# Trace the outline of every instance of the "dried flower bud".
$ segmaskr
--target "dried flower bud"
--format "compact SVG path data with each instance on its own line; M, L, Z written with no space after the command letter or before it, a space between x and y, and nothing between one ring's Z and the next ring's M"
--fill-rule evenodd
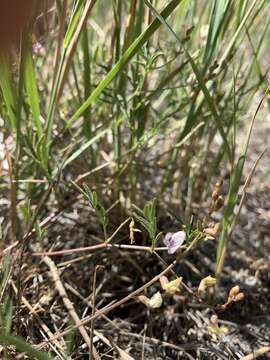
M211 237L215 238L219 233L220 231L222 226L221 223L216 223L213 227L209 227L204 229L203 232Z
M234 299L235 302L242 301L244 298L244 294L245 293L241 292L237 294Z
M212 201L210 209L210 213L215 212L213 211L218 211L224 204L224 199L222 195L219 195L217 199L214 201Z
M212 193L212 201L216 201L221 193L222 181L222 180L218 181L217 181L215 185L214 189Z
M233 299L238 295L240 291L240 287L237 285L233 287L232 287L229 293L229 298Z
M202 279L199 285L198 289L198 293L202 293L206 291L207 288L211 287L216 285L216 278L213 277L209 275L209 276L206 277Z
M151 298L149 298L143 295L139 296L138 299L146 306L151 309L153 309L160 308L162 304L163 301L160 292L156 292Z
M135 228L135 223L133 218L132 217L130 224L129 223L130 238L130 242L132 245L135 241L135 237L134 236L135 232L142 232L139 229Z
M174 295L175 293L180 291L179 288L179 287L182 282L182 277L180 277L176 279L171 281L166 284L164 284L163 288L166 292L167 293L171 295Z
M227 327L223 326L215 326L211 325L213 326L208 326L208 330L212 337L213 341L217 342L221 338L227 335L229 331L229 329Z
M221 195L220 194L215 202L215 207L214 211L216 211L220 209L224 204L224 197Z
M159 280L161 285L162 289L164 289L165 285L169 283L169 281L167 277L165 276L161 276Z
M210 213L214 212L212 211L217 211L222 207L224 203L224 199L222 195L221 196L222 181L217 181L215 185L214 189L212 193L211 200Z
M210 322L212 326L217 327L218 327L218 322L219 320L217 315L213 314L210 319Z

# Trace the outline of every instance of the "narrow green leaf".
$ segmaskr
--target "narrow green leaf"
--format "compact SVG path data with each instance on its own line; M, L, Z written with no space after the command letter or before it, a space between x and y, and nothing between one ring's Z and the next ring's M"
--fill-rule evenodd
M240 155L236 165L232 172L228 197L228 200L224 212L223 228L220 236L218 245L217 254L216 272L218 276L219 276L223 268L227 247L229 239L229 232L234 216L234 209L237 203L238 199L239 190L241 185L242 176L244 165L246 159L248 148L250 141L252 131L256 117L261 106L264 100L269 92L269 87L268 87L265 94L261 100L257 108L253 117L248 131L246 140L244 144Z
M68 122L68 126L69 126L84 113L85 110L95 101L108 85L124 68L129 61L141 48L148 40L156 30L160 27L161 23L159 19L155 19L147 28L143 33L141 33L125 52L119 60L114 66L91 94L88 98L80 107L71 118ZM174 10L178 6L182 0L172 0L165 8L161 13L163 18L167 18Z
M2 261L2 265L0 269L0 293L1 293L5 285L8 278L10 267L10 254L7 254Z
M216 106L211 96L199 69L192 57L187 50L178 36L167 22L163 17L161 13L160 15L157 11L148 0L144 0L147 5L154 12L157 17L168 29L171 33L181 45L190 63L194 73L196 76L199 85L204 95L209 108L213 116L216 123L218 129L223 140L229 159L231 159L231 152L229 144L225 133L223 127L222 123L217 111Z
M257 2L257 0L253 0L253 1L250 7L247 11L241 22L238 27L233 36L230 42L224 52L220 60L219 59L220 66L222 65L225 60L226 60L232 49L238 37L241 33L244 26L246 22L254 8Z
M12 322L12 306L13 304L11 296L7 296L4 302L2 312L3 315L4 329L5 334L9 334L11 330Z
M0 85L7 110L9 125L12 130L15 131L17 130L17 126L16 105L16 99L13 87L12 78L11 73L12 75L11 66L8 57L4 54L0 54Z
M11 345L15 346L18 351L22 353L26 353L26 354L34 359L41 360L51 360L52 358L44 352L39 351L35 349L23 339L22 338L10 335L2 334L0 333L0 343L8 346Z
M63 48L64 47L66 49L71 41L79 21L83 10L84 2L83 0L75 1L75 2L73 10L68 27L68 28L65 35Z
M28 96L28 100L32 111L35 122L35 124L39 138L41 137L43 133L41 121L40 107L39 103L40 103L38 90L34 66L32 55L30 48L28 47L26 50L25 58L24 63L24 79L26 91Z
M104 129L106 130L101 131L96 135L84 144L69 157L68 158L64 163L62 169L63 169L69 164L79 157L83 152L100 139L104 136L109 132L109 129Z
M204 58L203 62L205 67L207 67L215 51L219 34L221 33L222 26L225 24L224 19L229 8L229 6L231 2L231 0L216 0L213 2L209 28L208 33L206 45L205 47Z

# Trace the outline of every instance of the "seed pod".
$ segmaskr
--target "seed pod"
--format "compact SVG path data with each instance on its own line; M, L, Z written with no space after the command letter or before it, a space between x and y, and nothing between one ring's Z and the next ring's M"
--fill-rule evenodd
M221 193L222 181L222 180L218 181L217 181L215 185L214 189L212 193L212 201L216 201Z
M232 287L229 293L229 298L233 299L238 295L240 291L240 287L237 285L233 287Z
M210 319L210 322L212 326L217 327L218 327L218 322L219 320L217 315L213 314Z
M216 223L214 226L205 228L203 231L205 234L210 236L211 237L215 238L219 233L222 227L221 223Z

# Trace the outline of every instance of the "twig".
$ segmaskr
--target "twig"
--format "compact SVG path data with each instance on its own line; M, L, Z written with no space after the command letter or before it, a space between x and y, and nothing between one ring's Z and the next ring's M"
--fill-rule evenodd
M93 298L92 303L93 301L92 313L92 317L94 316L95 312L95 304L96 288L96 284L97 272L99 268L99 266L96 266L94 271L93 286ZM91 321L90 334L90 350L89 359L92 360L93 358L93 344L94 326L94 320Z
M50 341L54 341L54 340L65 336L75 329L83 325L87 324L93 320L98 318L105 314L106 314L125 303L138 295L153 284L159 280L162 276L167 274L175 265L179 259L186 255L186 253L190 251L192 247L190 247L179 255L177 259L176 259L162 271L150 280L145 284L118 301L117 301L112 304L101 309L96 311L94 316L90 316L86 317L74 326L69 327L65 330L59 333L56 333ZM46 342L41 344L36 348L40 349L46 345ZM51 262L50 258L46 257L44 259L49 259Z
M17 188L16 184L13 183L14 176L14 172L12 159L11 155L7 149L6 151L6 157L8 165L8 171L10 186L10 204L11 202L10 210L11 230L11 235L12 243L16 242L17 232L17 204L16 206L17 198Z
M138 295L147 288L159 280L159 278L169 272L173 267L176 263L176 259L175 261L171 263L168 267L145 284L139 288L118 301L117 301L111 305L96 311L94 316L88 316L86 317L77 324L74 326L69 327L65 330L63 332L57 333L54 336L50 341L53 341L67 335L68 334L72 331L82 326L87 324L93 320L98 318L105 314L109 313L109 312L125 303L133 298ZM37 348L40 349L44 347L47 343L46 341L45 343L41 343ZM51 262L50 258L46 257L45 257L45 259L49 259Z
M268 352L270 352L270 347L266 346L264 346L248 355L240 358L240 360L251 360L255 359L260 356Z
M118 226L118 227L114 232L107 240L106 242L109 243L116 235L131 219L130 217L128 218Z
M78 328L82 336L89 348L90 354L93 349L93 356L95 360L101 360L101 359L97 351L93 345L92 350L91 348L91 342L88 334L81 320L77 314L73 305L69 299L66 291L61 281L58 270L54 262L48 257L44 257L43 261L44 261L49 268L53 280L56 288L58 292L61 297L64 304L70 316L76 325L75 328ZM55 340L54 337L49 341Z
M46 333L49 339L53 337L53 334L46 324L43 322L32 306L24 296L22 296L21 300L22 302L27 308L30 312L35 318L44 332ZM63 348L58 341L54 341L53 345L54 344L56 348L61 351L62 355L64 355L64 350ZM15 294L16 296L18 292L18 290L14 282L15 281L11 281L11 285ZM55 352L55 347L54 350Z
M148 246L131 245L125 244L113 244L101 243L103 244L99 244L86 247L75 248L56 251L41 252L37 252L31 253L31 255L36 256L54 256L72 254L84 252L93 252L97 250L104 249L113 249L113 248L129 250L144 251L152 252L152 248ZM157 247L159 248L155 248L155 251L168 251L168 247Z
M111 347L115 346L116 350L122 354L125 354L126 358L128 358L129 354L118 346L114 345L111 340L109 340L102 334L98 331L94 329L93 328L94 335L98 337L102 341L109 347ZM93 308L93 304L88 300L85 298L76 290L70 285L67 283L65 283L65 285L66 289L73 293L76 296L86 304L92 308ZM109 319L106 315L103 315L100 317L109 323L116 329L120 332L122 331L120 327L115 324L114 323L113 321Z

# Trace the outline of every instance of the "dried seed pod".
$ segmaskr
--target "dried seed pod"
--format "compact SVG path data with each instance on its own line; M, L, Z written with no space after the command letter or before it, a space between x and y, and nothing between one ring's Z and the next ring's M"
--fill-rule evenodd
M222 180L218 181L217 181L215 185L214 189L212 193L212 201L216 201L218 198L218 197L221 193L222 184Z
M165 276L161 276L159 280L162 288L163 290L164 288L169 282L168 278Z
M180 291L179 286L181 285L182 281L182 277L180 277L176 279L171 281L166 284L164 284L163 288L168 294L173 295L178 292Z
M142 232L139 229L135 228L135 223L133 218L132 218L130 223L129 226L130 238L130 242L132 245L135 241L135 232Z
M232 287L229 293L229 298L233 299L238 295L240 291L240 287L237 285L233 287Z
M160 292L156 292L151 298L149 298L143 295L139 296L138 299L146 306L151 309L153 309L160 308L162 304L163 301Z
M214 226L205 228L203 231L205 234L210 236L211 237L215 238L219 233L222 227L222 224L220 223L216 223Z
M224 199L222 195L221 194L222 184L222 180L216 182L214 189L211 196L211 204L209 213L211 214L214 211L218 211L224 204Z
M219 320L217 315L213 314L210 319L210 322L212 326L217 327L218 327L218 324Z
M235 302L242 301L244 298L244 294L245 293L241 292L237 294L234 299Z
M206 290L208 288L216 285L216 278L215 278L210 275L202 279L199 285L198 289L198 293L204 293Z

